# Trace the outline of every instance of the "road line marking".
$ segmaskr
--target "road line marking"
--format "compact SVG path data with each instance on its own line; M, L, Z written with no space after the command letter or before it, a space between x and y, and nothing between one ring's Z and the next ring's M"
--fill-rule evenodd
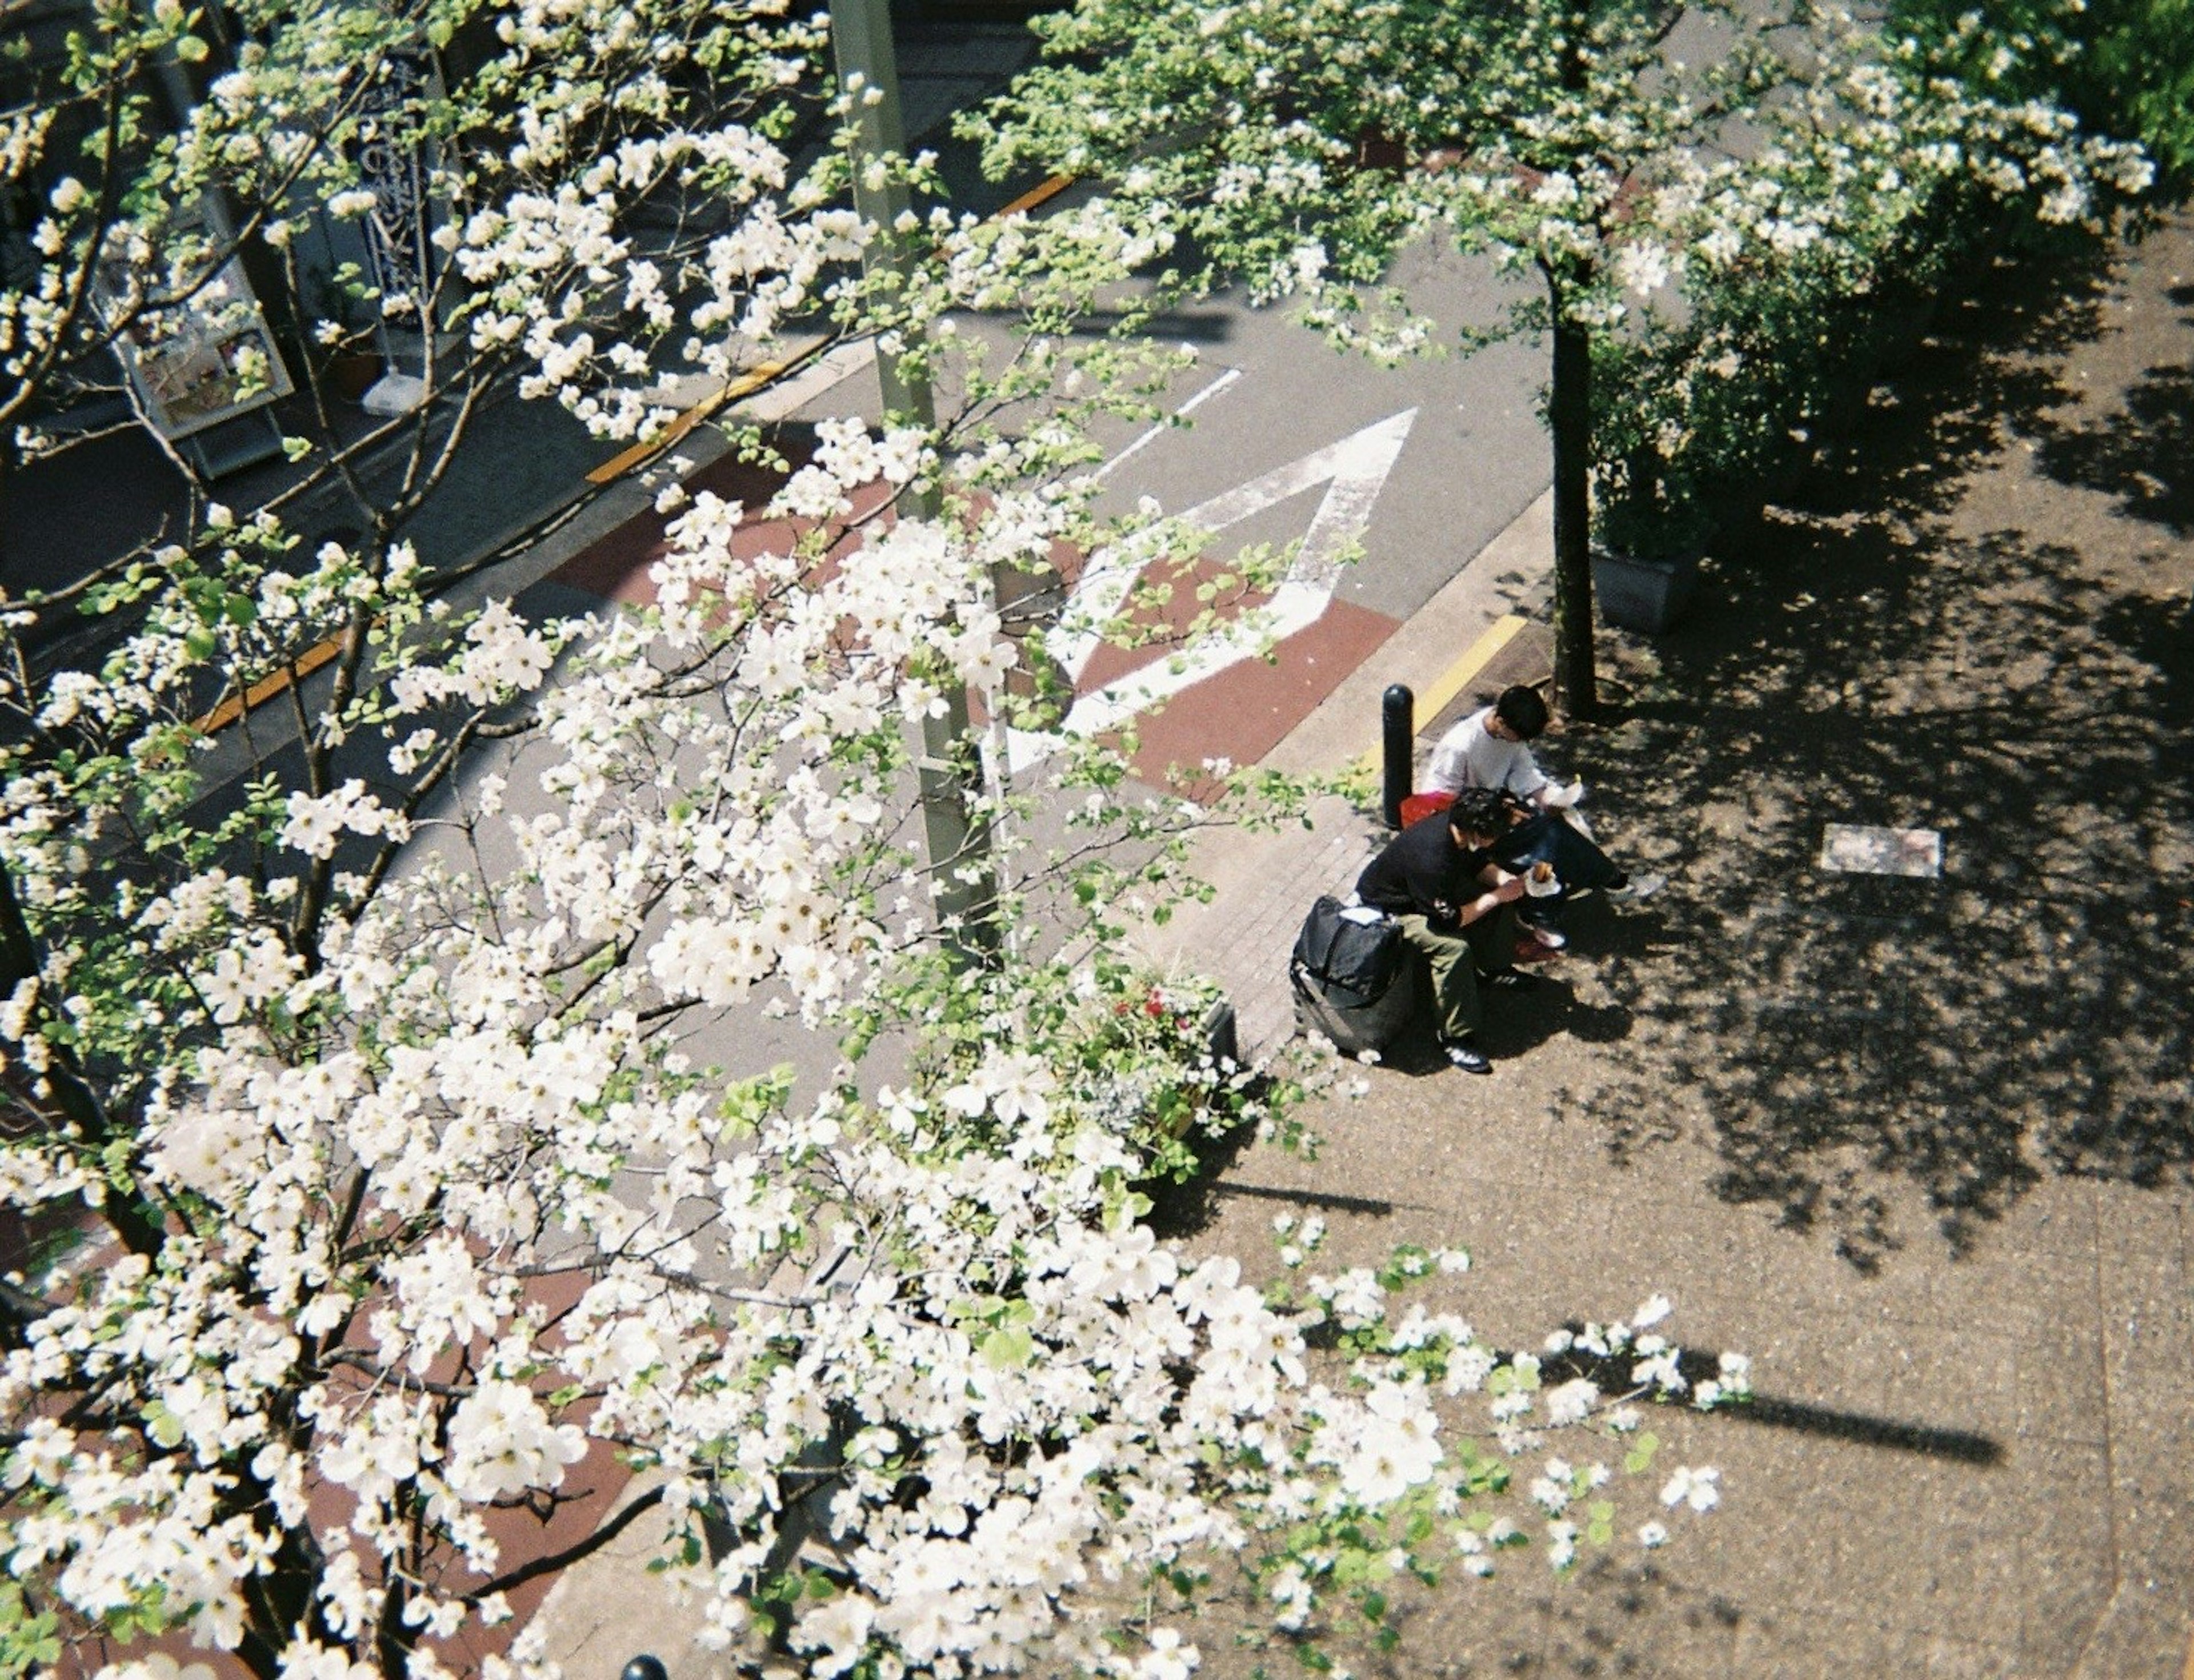
M1418 411L1413 406L1225 491L1175 517L1180 524L1215 534L1323 483L1326 489L1287 574L1261 607L1211 632L1189 651L1159 658L1075 698L1057 732L1009 731L1009 764L1018 770L1048 754L1056 735L1094 736L1120 726L1151 706L1263 651L1318 621L1335 591L1343 548L1368 525L1370 511L1401 453ZM1067 610L1079 623L1073 634L1047 639L1048 650L1069 675L1077 680L1103 639L1102 630L1151 557L1141 545L1092 571L1070 596Z
M1098 468L1094 476L1101 482L1115 470L1157 438L1175 429L1169 421L1152 426ZM1173 412L1175 418L1186 417L1211 397L1215 397L1241 377L1241 369L1227 368L1192 396Z
M245 711L252 709L332 659L339 650L341 639L331 639L312 646L280 670L251 685L241 697L233 696L221 702L215 709L196 721L194 727L200 734L210 734L236 721Z

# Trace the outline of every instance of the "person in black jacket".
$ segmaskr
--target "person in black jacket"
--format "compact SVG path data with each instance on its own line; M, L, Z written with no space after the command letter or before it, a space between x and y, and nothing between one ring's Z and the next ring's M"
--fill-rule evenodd
M1502 869L1492 850L1508 827L1501 794L1491 789L1466 788L1451 806L1415 823L1387 846L1362 872L1356 886L1359 900L1393 916L1408 943L1428 958L1442 1047L1452 1066L1469 1073L1490 1073L1492 1064L1472 1043L1481 1020L1480 985L1521 989L1537 983L1509 960L1517 938L1513 904L1527 892L1526 879Z

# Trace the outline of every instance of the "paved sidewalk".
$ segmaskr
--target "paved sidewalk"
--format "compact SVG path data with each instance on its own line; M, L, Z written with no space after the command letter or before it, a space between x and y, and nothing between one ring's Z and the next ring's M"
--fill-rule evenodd
M1371 855L1391 836L1378 812L1382 694L1391 684L1404 684L1415 692L1420 749L1443 723L1490 684L1544 676L1550 645L1544 622L1519 617L1543 603L1551 554L1551 499L1542 496L1291 732L1262 761L1270 767L1295 774L1332 774L1358 764L1370 766L1370 810L1336 797L1319 800L1305 825L1260 834L1218 830L1204 837L1194 857L1195 871L1215 892L1209 904L1186 906L1146 942L1155 960L1194 968L1219 981L1235 1006L1242 1047L1252 1058L1272 1052L1294 1033L1294 1014L1286 962L1304 915L1319 893L1347 892Z
M1687 1461L1721 1466L1725 1505L1642 1567L1628 1553L1557 1584L1529 1557L1490 1584L1456 1579L1407 1608L1405 1655L1361 1654L1359 1675L2181 1676L2194 1621L2194 517L2185 395L2194 389L2194 225L2174 221L2101 281L2015 274L1938 324L1933 344L1880 393L1856 443L1722 559L1692 620L1657 645L1608 637L1610 716L1547 741L1543 757L1586 777L1610 849L1672 874L1669 891L1629 912L1582 907L1552 983L1489 1023L1492 1079L1377 1067L1364 1099L1316 1115L1328 1144L1316 1164L1252 1149L1214 1187L1192 1247L1262 1253L1275 1211L1324 1211L1335 1267L1410 1240L1466 1241L1478 1259L1454 1299L1497 1343L1525 1346L1562 1320L1623 1313L1654 1287L1671 1294L1689 1343L1752 1354L1760 1401L1743 1413L1655 1419ZM1311 897L1351 879L1380 836L1371 818L1334 800L1303 830L1212 843L1202 856L1217 898L1165 932L1230 987L1252 1045L1288 1031L1285 952ZM1488 626L1531 604L1545 543L1535 508L1272 754L1284 768L1335 770L1375 747L1385 684L1437 690ZM709 1673L631 1545L566 1575L542 1613L571 1676L605 1676L649 1648L682 1680ZM1943 837L1940 877L1852 875L1823 865L1829 823L1928 829ZM1249 1660L1212 1640L1198 1680L1247 1676ZM1439 714L1518 673L1487 665ZM1502 656L1529 662L1536 628Z
M1608 637L1610 716L1544 743L1544 758L1585 775L1611 847L1670 869L1670 890L1623 915L1582 908L1552 984L1490 1023L1490 1080L1433 1072L1428 1056L1368 1070L1369 1096L1318 1116L1329 1145L1314 1166L1255 1150L1220 1183L1195 1246L1257 1253L1276 1208L1324 1206L1333 1266L1371 1259L1396 1241L1465 1241L1479 1259L1456 1303L1504 1345L1666 1290L1693 1345L1752 1353L1760 1400L1746 1412L1655 1425L1724 1473L1725 1507L1640 1568L1633 1553L1557 1585L1528 1565L1489 1585L1452 1583L1415 1608L1407 1658L1364 1657L1361 1674L2181 1676L2194 1624L2194 498L2185 479L2194 363L2194 225L2178 220L2102 279L2013 273L1939 324L1936 344L1881 392L1858 440L1728 554L1691 621L1657 645ZM1338 879L1377 837L1363 821L1324 812L1285 869L1255 851L1214 863L1221 897L1191 940L1241 980L1259 1020L1313 875ZM1944 851L1939 878L1847 874L1824 863L1825 831L1841 823L1933 830ZM1289 907L1233 898L1238 878L1296 895ZM1234 1653L1207 1651L1204 1677L1247 1672ZM1370 740L1376 704L1339 754Z

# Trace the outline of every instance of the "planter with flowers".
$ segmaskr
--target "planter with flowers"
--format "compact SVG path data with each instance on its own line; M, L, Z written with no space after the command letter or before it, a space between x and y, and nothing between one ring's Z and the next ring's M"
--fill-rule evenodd
M1138 1213L1148 1208L1131 1186L1190 1178L1211 1144L1243 1127L1277 1117L1272 1081L1239 1061L1233 1011L1218 986L1198 977L1157 973L1139 965L1102 957L1033 968L1014 1005L1017 1040L1045 1052L1005 1054L974 1029L991 1018L962 1017L964 998L943 993L917 1069L924 1081L945 1091L938 1146L950 1153L979 1139L1016 1155L1037 1156L1076 1148L1075 1135L1092 1124L1125 1148L1135 1166L1117 1187ZM1299 1127L1283 1122L1281 1142L1299 1135Z
M1198 978L1134 978L1090 1009L1079 1042L1078 1065L1100 1108L1111 1104L1150 1155L1149 1178L1181 1181L1199 1169L1197 1138L1215 1138L1241 1123L1250 1075L1238 1061L1233 1009L1214 983Z

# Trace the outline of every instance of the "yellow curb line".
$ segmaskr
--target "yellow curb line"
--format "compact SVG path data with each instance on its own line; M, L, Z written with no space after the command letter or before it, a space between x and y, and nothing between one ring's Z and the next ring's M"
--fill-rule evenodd
M1428 720L1437 716L1527 624L1527 619L1511 614L1496 621L1450 670L1417 697L1416 708L1419 715Z
M1436 718L1456 694L1462 691L1527 624L1527 620L1513 613L1494 622L1459 659L1416 699L1412 723L1413 735L1418 720ZM1356 765L1360 773L1369 773L1380 768L1384 743L1361 755Z
M818 343L783 362L761 364L678 416L659 438L635 444L585 474L587 479L599 486L620 478L635 466L672 446L723 405L750 395L781 378L813 358L823 347ZM1033 209L1072 186L1074 178L1054 175L994 213L992 220L1003 220Z
M724 405L755 393L811 360L822 349L821 341L785 360L758 364L678 416L658 437L635 444L585 474L586 480L599 486L609 485L636 466L675 445L695 427Z
M992 219L1000 220L1025 213L1048 201L1073 184L1075 178L1054 175L995 212Z
M209 735L238 720L244 714L334 658L340 646L340 639L331 639L311 647L282 669L254 684L241 697L233 696L194 723L196 731Z

